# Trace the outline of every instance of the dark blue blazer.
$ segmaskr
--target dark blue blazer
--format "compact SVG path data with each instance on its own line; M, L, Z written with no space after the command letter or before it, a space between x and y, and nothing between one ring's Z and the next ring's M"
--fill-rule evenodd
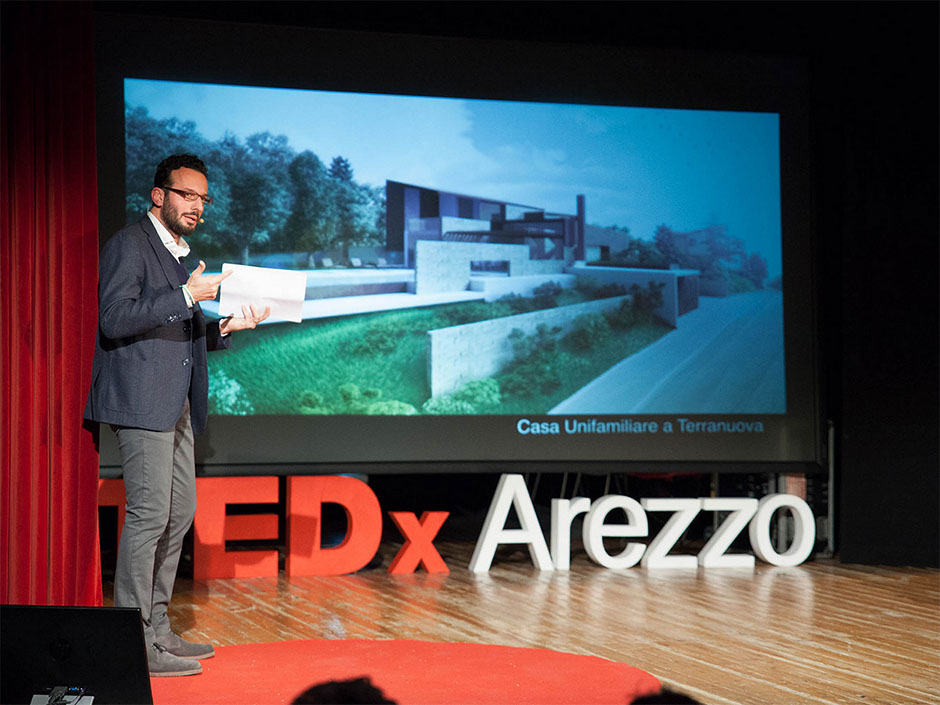
M190 309L180 288L178 270L173 256L161 241L151 221L145 216L141 221L126 227L110 238L99 255L99 321L90 390L84 413L85 418L110 424L161 431L173 428L189 395L193 430L197 434L205 430L208 404L208 380L207 351L229 347L230 341L220 335L218 322L207 323L198 303Z

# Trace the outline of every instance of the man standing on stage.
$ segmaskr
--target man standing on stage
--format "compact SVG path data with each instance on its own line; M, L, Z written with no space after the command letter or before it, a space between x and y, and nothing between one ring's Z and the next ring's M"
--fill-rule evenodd
M259 315L254 307L243 307L243 316L207 323L198 302L215 299L220 283L229 273L205 276L203 261L189 275L181 262L191 249L183 238L192 234L210 200L205 164L192 154L168 156L157 168L151 193L152 207L142 220L119 231L104 245L99 262L99 323L90 390L84 417L111 425L120 448L127 505L115 572L114 605L141 609L151 676L193 675L203 670L198 660L214 656L213 646L188 642L173 632L167 615L183 540L193 520L196 500L193 437L206 427L208 404L207 350L230 348L229 333L254 327L269 316L269 308Z

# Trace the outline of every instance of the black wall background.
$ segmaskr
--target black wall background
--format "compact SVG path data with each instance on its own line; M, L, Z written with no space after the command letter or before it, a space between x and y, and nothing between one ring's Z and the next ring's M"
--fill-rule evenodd
M810 68L813 142L818 312L824 415L834 424L836 444L837 547L842 562L937 566L940 562L940 494L938 340L938 112L940 4L929 2L802 3L436 2L335 3L269 2L148 3L96 2L95 11L179 18L179 35L146 40L165 43L165 51L198 51L199 38L186 32L187 18L333 29L675 49L774 54L807 58Z

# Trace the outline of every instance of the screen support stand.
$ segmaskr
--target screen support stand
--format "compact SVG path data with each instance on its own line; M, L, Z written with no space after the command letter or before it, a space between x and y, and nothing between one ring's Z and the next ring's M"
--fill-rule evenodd
M777 511L774 522L775 534L775 546L777 551L781 553L785 552L789 544L792 537L792 518L785 512ZM787 478L786 474L775 473L773 485L777 493L783 494L787 493Z
M710 497L715 498L719 497L719 474L716 472L712 472L710 479ZM719 523L719 512L712 512L712 536L718 531Z
M830 419L828 423L827 436L827 460L828 470L827 493L826 538L826 557L832 557L835 553L835 533L834 529L835 521L835 431L834 424Z

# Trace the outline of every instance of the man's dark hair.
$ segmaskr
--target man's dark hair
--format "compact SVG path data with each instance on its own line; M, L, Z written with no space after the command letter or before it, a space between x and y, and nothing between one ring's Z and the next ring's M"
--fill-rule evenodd
M315 685L299 695L292 701L292 705L321 705L325 704L336 705L352 704L361 705L395 705L396 701L386 698L383 692L372 684L367 676L353 679L338 681L327 681Z
M174 170L182 168L192 169L201 173L208 179L208 174L207 169L203 161L196 156L191 154L178 154L169 156L158 165L154 178L154 187L160 188L170 185L170 175Z
M659 693L643 696L635 699L631 701L632 705L701 705L700 701L679 692L664 687Z

